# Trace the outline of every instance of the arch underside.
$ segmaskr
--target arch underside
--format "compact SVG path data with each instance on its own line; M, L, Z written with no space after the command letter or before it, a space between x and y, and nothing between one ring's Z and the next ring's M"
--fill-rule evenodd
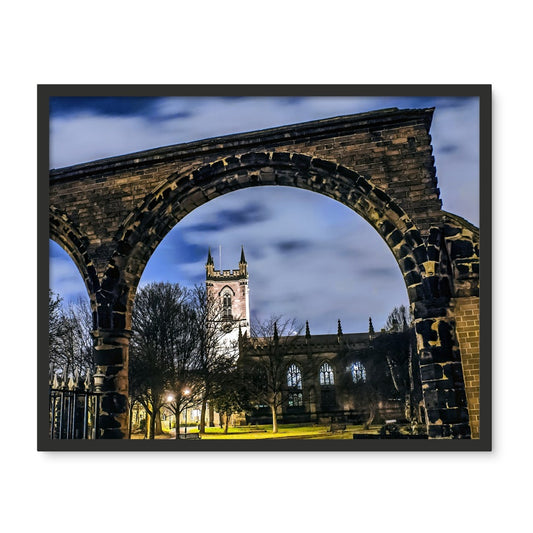
M93 316L96 311L96 295L99 289L100 283L89 253L89 241L87 237L83 235L81 231L69 217L54 206L50 206L49 211L49 237L64 249L72 260L81 276L87 291L93 312ZM95 325L97 320L94 317Z
M427 269L434 275L432 261L428 259L427 247L417 226L399 205L380 189L372 185L369 178L347 168L328 161L299 154L275 152L271 153L252 153L225 158L187 174L173 174L161 185L146 197L142 205L130 214L121 226L115 237L116 248L102 282L103 290L112 293L122 309L132 305L134 293L145 266L158 245L170 230L189 213L201 205L219 196L247 187L275 185L294 187L316 192L336 200L350 208L370 223L387 244L394 256L403 275L411 304L423 299L427 290L436 290L426 286Z

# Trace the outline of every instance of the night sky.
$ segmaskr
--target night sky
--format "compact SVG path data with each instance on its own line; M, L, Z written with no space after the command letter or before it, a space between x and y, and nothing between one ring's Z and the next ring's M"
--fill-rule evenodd
M287 187L256 187L231 193L204 204L184 218L167 236L156 250L143 274L141 285L153 281L170 281L190 285L204 281L207 250L210 246L216 268L237 268L242 244L248 262L250 278L250 302L252 315L262 320L274 314L309 322L312 333L334 333L340 318L345 332L367 331L369 315L379 330L393 307L408 303L405 285L391 252L370 225L344 205L316 193ZM308 97L288 98L125 98L55 98L50 103L50 162L52 169L117 155L212 137L391 107L406 108L435 107L431 133L443 208L479 225L478 176L479 111L477 98ZM50 287L68 302L86 296L80 275L64 251L56 243L50 243Z

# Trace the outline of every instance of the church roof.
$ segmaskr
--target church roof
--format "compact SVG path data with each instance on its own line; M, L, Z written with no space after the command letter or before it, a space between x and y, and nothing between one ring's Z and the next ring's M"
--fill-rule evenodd
M337 351L341 345L341 342L338 334L324 334L320 335L312 335L285 336L279 337L279 343L283 350L289 353L305 353L310 349L313 351ZM362 348L368 346L370 340L367 332L363 333L342 333L342 345L351 348ZM271 342L263 338L252 337L247 339L246 343L248 349L261 351L261 347Z

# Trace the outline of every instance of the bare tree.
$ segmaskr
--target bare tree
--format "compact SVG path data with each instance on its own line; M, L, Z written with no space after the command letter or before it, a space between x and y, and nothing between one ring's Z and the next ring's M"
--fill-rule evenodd
M250 339L245 339L243 343L245 358L243 363L247 373L247 379L253 395L259 404L265 404L269 406L272 417L272 432L277 434L278 430L277 414L284 401L283 393L287 385L287 378L286 369L287 361L286 356L292 344L298 341L298 336L302 329L294 319L284 319L280 317L273 316L264 322L256 321L252 323Z
M205 434L206 416L208 401L213 398L216 384L224 380L227 374L231 372L235 365L238 355L237 344L224 342L228 327L233 326L223 320L223 311L220 302L202 285L196 285L192 292L191 303L194 314L194 330L197 335L197 341L194 363L195 374L201 384L201 408L199 434Z
M246 385L246 376L240 367L235 367L226 372L222 379L218 380L213 391L213 398L212 402L219 415L224 417L224 434L228 433L229 422L232 414L244 411L250 407L250 393L249 389Z
M410 327L409 313L405 306L401 305L400 307L395 307L388 316L385 325L385 330L389 332L400 332L405 331Z
M49 359L50 371L54 372L61 367L61 345L62 323L62 313L61 304L62 300L60 296L55 293L51 290L49 290L49 306L48 310L49 330Z
M149 438L155 438L156 420L171 391L176 393L176 385L186 379L185 373L190 369L190 360L192 356L192 344L190 326L187 322L190 313L188 301L188 291L176 284L166 283L152 283L139 290L135 300L132 318L132 331L129 372L130 380L130 395L141 404L150 416Z
M61 299L50 291L49 296L49 346L50 368L51 372L61 371L66 377L76 372L80 375L85 375L89 372L94 374L95 368L93 346L93 341L91 333L92 319L88 302L80 297L76 303L71 303L66 309L61 306Z
M413 416L418 417L416 408L421 398L421 389L418 366L414 345L415 341L410 325L406 308L403 306L394 308L388 317L384 328L381 333L374 337L368 349L353 353L349 350L342 355L345 359L344 363L348 368L356 359L363 363L365 368L365 379L354 382L349 374L345 376L342 385L344 389L353 399L356 405L360 406L368 412L368 417L365 423L365 427L369 426L375 418L379 401L385 398L399 400L404 407L405 417L410 420Z

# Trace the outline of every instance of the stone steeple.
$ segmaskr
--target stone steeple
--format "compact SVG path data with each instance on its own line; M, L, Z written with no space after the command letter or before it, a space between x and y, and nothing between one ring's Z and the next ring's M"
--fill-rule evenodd
M211 254L210 247L208 250L208 254L207 261L205 266L206 270L206 274L208 277L214 275L214 262L212 257Z
M371 317L369 317L369 328L368 332L369 340L373 340L375 333Z
M338 319L338 327L337 336L338 342L341 342L343 335L341 323L340 319Z
M244 249L242 245L241 248L241 256L239 264L239 269L241 273L245 276L247 276L247 263L245 258Z

